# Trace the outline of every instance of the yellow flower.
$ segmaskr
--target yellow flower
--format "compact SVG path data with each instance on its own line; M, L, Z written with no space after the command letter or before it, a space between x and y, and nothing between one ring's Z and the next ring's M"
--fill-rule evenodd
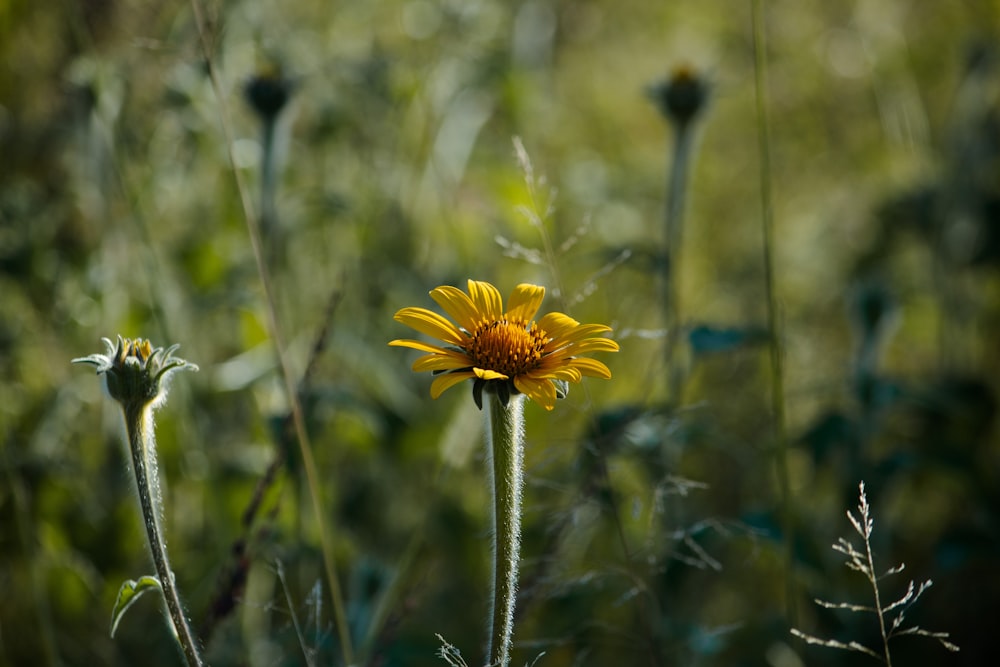
M482 389L496 392L505 403L511 394L522 393L551 411L557 398L566 394L556 386L568 382L579 382L584 375L609 379L612 373L604 363L580 355L589 353L619 351L619 345L612 340L595 336L612 330L602 324L581 324L563 313L548 313L537 321L532 321L544 297L545 287L522 283L513 290L505 312L500 292L490 283L468 280L468 294L455 287L442 285L429 294L455 322L424 308L414 307L403 308L396 313L395 320L446 344L442 346L406 339L390 341L390 345L408 347L429 353L415 360L413 371L432 371L439 376L431 384L431 396L436 399L447 389L467 379L474 379L473 394L478 407L482 408Z

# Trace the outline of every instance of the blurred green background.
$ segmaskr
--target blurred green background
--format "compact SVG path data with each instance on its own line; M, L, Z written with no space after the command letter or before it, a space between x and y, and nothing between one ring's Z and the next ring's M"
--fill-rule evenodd
M906 619L929 630L948 631L963 651L952 655L929 639L901 638L893 645L896 665L984 665L992 654L1000 589L1000 451L996 417L1000 363L1000 2L887 0L765 2L775 220L774 270L784 365L794 583L790 619L772 409L750 2L391 0L380 2L205 2L206 33L226 104L213 91L190 3L2 0L0 15L0 665L178 665L162 606L151 596L138 601L110 639L110 611L121 582L151 572L115 408L89 370L69 360L101 351L101 336L147 337L202 367L177 379L157 421L169 546L179 586L213 665L342 665L317 537L276 361L266 302L229 156L265 217L264 241L279 323L306 414L353 637L364 665L440 665L438 633L478 665L485 635L490 549L480 416L464 386L431 401L428 377L408 370L415 354L385 344L411 334L391 318L403 306L434 307L427 290L473 278L493 282L505 295L520 281L548 286L545 309L612 325L623 351L604 357L615 378L576 385L553 413L528 404L526 516L514 663L540 665L848 665L870 659L802 643L788 629L878 646L878 627L871 616L820 609L812 598L869 603L871 591L829 546L838 536L855 537L845 516L865 479L875 518L874 551L881 570L905 561L908 570L884 582L886 600L901 595L909 578L935 581ZM683 398L667 397L662 288L665 194L674 134L645 92L684 65L710 88L709 104L697 118L680 256L673 259L683 335L669 367L682 378ZM287 101L268 133L244 94L253 80ZM514 153L515 135L532 159L530 179Z

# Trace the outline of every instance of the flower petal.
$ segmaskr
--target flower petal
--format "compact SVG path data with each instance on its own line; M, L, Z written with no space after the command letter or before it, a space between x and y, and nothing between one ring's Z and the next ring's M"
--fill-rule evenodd
M492 284L482 281L474 281L470 279L468 282L469 295L477 310L481 316L488 320L496 321L502 319L503 315L502 298L500 292Z
M445 285L431 290L430 295L459 325L469 332L474 332L482 317L476 306L467 294L456 287Z
M506 375L492 370L475 367L472 370L479 379L486 380L506 380L510 378Z
M508 300L507 313L508 320L518 320L526 322L530 322L537 312L545 295L545 287L529 284L518 284Z
M413 363L412 368L413 372L454 370L463 369L467 369L471 367L471 361L466 357L453 352L445 354L431 354L419 358Z
M554 379L577 383L581 381L582 377L581 372L575 368L566 365L565 359L559 365L549 368L542 366L526 374L526 377L538 379Z
M605 379L611 379L611 374L610 370L603 362L588 358L572 358L567 362L571 368L578 369L583 375Z
M610 331L612 330L605 325L597 324L579 324L575 328L563 332L561 336L555 337L546 344L545 348L545 352L547 352L564 347L569 344Z
M408 307L398 311L394 317L395 320L425 334L455 345L462 346L467 342L467 337L451 322L442 316L426 309L415 307Z
M537 323L540 328L545 331L548 336L554 339L559 338L567 332L577 327L580 323L572 318L562 313L552 312L543 316Z
M448 351L444 348L420 341L408 339L398 339L389 342L388 346L406 347L415 349L426 352L437 354L443 354Z
M610 339L604 338L588 338L571 344L567 346L572 352L573 356L585 353L598 352L616 352L620 349L618 343Z
M551 410L554 408L557 396L555 386L550 380L544 379L540 379L524 376L514 377L514 382L517 389L534 401L540 404L547 410Z
M458 372L444 374L437 377L432 383L430 390L432 398L437 399L443 392L469 378L474 377L474 373L470 371L456 371Z

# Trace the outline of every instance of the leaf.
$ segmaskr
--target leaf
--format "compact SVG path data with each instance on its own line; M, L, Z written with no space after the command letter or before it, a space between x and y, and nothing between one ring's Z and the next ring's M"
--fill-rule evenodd
M834 410L816 419L799 439L811 452L814 460L818 463L823 463L843 451L854 453L858 452L861 446L859 426L853 418Z
M628 429L646 413L645 407L640 405L625 405L600 412L592 421L588 435L589 440L599 446L610 448L619 444L622 437Z
M156 576L145 575L136 580L128 580L123 583L119 591L112 613L112 618L110 634L113 638L123 615L142 594L151 589L161 590L161 584Z
M759 328L721 328L708 325L698 325L691 329L688 335L689 344L696 355L726 352L748 346L766 342L768 338L766 331Z

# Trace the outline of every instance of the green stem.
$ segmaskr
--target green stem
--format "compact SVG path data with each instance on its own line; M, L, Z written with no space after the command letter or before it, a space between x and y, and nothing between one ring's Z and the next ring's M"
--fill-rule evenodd
M155 452L152 440L153 425L148 405L125 405L124 412L126 428L141 509L154 564L172 624L189 666L199 667L203 665L194 635L184 614L178 591L176 587L160 525L159 495L157 490Z
M683 232L684 198L689 167L693 133L691 122L675 123L675 137L671 170L667 188L665 223L666 231L666 252L663 262L663 281L666 328L666 352L665 357L668 379L668 400L681 405L683 372L674 364L677 345L682 334L682 316L680 296L681 248Z
M521 532L521 502L523 483L523 395L512 396L505 405L496 393L489 393L487 413L487 445L493 506L494 564L493 590L490 627L491 631L487 647L488 665L504 667L509 666L517 585Z
M262 150L263 154L261 170L261 218L262 234L266 236L269 232L267 227L276 223L275 197L277 186L277 165L275 143L277 121L273 116L263 120L262 135Z
M261 195L261 208L259 222L261 239L264 243L272 267L277 267L276 261L281 257L280 245L281 241L278 229L278 222L276 205L277 179L277 162L275 141L276 137L277 122L276 117L271 116L263 120L262 135Z
M772 379L771 400L776 442L776 470L780 491L781 519L785 542L784 560L786 605L789 623L793 626L797 624L797 596L793 570L794 558L794 540L791 503L791 490L788 463L788 451L784 396L784 364L777 298L773 251L774 221L771 173L769 116L766 101L766 37L762 4L763 0L752 0L752 26L755 61L755 87L760 167L760 178L765 276L771 373Z

